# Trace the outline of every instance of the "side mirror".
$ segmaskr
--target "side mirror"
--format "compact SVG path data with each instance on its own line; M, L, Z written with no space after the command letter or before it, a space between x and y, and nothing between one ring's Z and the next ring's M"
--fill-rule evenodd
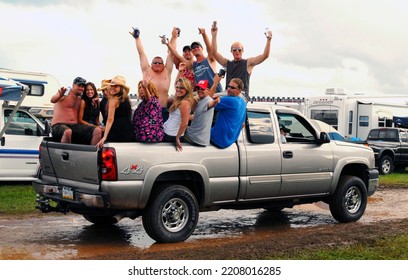
M25 128L27 129L24 129L24 135L34 135L33 129L29 128Z
M319 145L321 145L325 143L329 143L330 142L330 138L328 134L329 133L324 132L320 132L319 138L317 142L318 142Z
M37 136L49 136L51 130L50 123L47 121L46 121L42 124L44 124L44 130L38 123L37 126Z

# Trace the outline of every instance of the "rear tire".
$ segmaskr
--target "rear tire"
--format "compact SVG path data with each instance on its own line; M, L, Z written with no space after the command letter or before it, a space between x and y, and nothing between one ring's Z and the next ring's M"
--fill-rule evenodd
M332 215L337 221L342 222L351 222L359 220L361 218L365 211L367 203L367 191L366 187L364 183L360 178L353 176L342 176L338 184L337 189L334 194L329 203L330 209Z
M143 214L143 226L148 235L157 242L162 243L172 243L184 241L193 233L197 224L199 215L199 210L198 203L193 193L186 187L179 185L168 185L158 193L153 194Z
M384 175L387 175L393 172L394 168L394 164L392 159L390 156L386 155L385 155L381 157L379 164L379 172Z

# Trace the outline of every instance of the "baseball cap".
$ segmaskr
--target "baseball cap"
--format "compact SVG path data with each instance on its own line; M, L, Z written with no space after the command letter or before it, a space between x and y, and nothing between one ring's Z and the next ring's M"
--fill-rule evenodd
M76 77L73 82L73 84L84 85L86 84L86 80L84 78L80 77Z
M182 50L183 50L184 53L186 50L191 51L191 47L189 45L185 45L187 46L184 46Z
M191 45L191 47L189 48L194 49L194 47L198 45L198 46L202 47L201 43L197 41L194 41Z
M195 88L200 87L198 88L204 89L204 90L208 88L208 80L201 80L196 84Z

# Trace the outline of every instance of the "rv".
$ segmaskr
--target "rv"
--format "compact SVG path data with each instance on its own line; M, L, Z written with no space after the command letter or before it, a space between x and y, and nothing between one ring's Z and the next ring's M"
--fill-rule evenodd
M408 116L408 96L369 96L360 94L354 95L349 95L345 94L343 89L326 89L326 95L322 96L313 96L308 98L306 106L306 115L310 118L322 121L331 125L349 140L365 140L369 132L372 128L385 127L393 127L398 123L394 120L403 119Z
M49 127L43 123L33 115L20 107L29 91L28 86L6 79L0 77L0 181L30 181L35 179L40 166L39 161L39 146L43 137L49 135ZM9 104L17 102L15 106Z
M26 85L29 87L29 92L21 104L21 109L24 109L31 113L39 119L43 121L47 119L51 119L53 115L53 105L50 101L51 97L62 87L55 77L49 74L37 72L20 71L2 68L0 68L0 77L8 78Z

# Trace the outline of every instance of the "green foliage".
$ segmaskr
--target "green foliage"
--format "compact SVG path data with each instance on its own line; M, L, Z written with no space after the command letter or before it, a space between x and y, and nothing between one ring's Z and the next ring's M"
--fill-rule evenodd
M408 234L396 236L391 236L364 243L362 243L351 245L339 245L328 249L318 250L307 249L299 251L297 254L282 254L273 258L276 259L301 260L397 260L408 259Z
M35 207L36 206L35 197L35 193L30 184L26 184L24 185L0 185L0 214L23 214L32 213L38 211Z
M381 186L385 186L404 187L408 187L408 172L400 173L395 173L397 172L386 175L381 175L379 179L379 185Z

